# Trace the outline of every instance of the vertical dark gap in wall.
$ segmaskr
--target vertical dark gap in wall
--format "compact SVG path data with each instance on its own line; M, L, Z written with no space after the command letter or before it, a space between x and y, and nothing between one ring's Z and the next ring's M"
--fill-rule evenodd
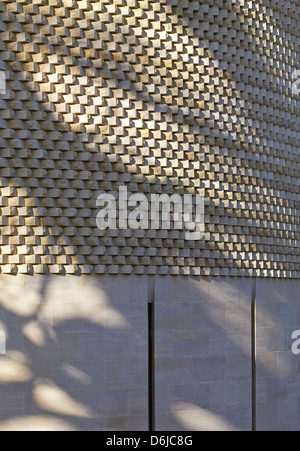
M256 433L257 427L257 368L256 364L257 354L256 342L257 332L257 325L256 318L257 314L256 309L256 279L253 279L252 284L252 290L251 313L251 324L252 346L251 344L252 352L252 431Z
M148 288L149 290L148 317L148 401L149 413L148 411L149 419L149 431L151 432L155 431L155 278L149 280L149 284Z

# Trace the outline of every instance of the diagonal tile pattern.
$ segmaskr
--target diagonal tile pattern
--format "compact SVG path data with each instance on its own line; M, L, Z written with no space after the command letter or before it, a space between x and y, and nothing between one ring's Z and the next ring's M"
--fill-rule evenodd
M296 0L230 0L144 0L102 0L98 1L48 0L0 1L0 70L6 73L6 92L0 94L0 267L3 274L80 274L144 274L248 276L300 278L299 209L299 102L292 90L292 74L297 65L297 45L299 41L299 10ZM96 199L101 192L116 192L125 184L131 193L197 194L206 197L205 240L192 242L185 240L184 231L120 230L100 232L96 225Z

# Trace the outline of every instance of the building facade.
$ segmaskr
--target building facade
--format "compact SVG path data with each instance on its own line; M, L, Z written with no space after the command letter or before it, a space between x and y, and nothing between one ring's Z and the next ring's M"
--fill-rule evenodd
M296 0L205 0L102 0L98 1L48 0L0 1L0 331L0 430L227 430L300 430L300 357L291 352L296 330L300 330L299 129L299 6ZM159 195L161 211L170 213L170 222L158 216L158 223L151 222L150 202L145 208L144 201ZM186 211L188 219L180 228L173 217L180 200L192 202ZM199 235L189 235L188 223L198 226ZM125 189L134 203L120 201ZM204 206L196 216L200 199Z

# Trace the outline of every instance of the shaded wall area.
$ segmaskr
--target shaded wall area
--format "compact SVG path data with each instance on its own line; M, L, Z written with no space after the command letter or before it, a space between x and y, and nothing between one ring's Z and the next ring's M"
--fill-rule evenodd
M148 430L148 395L147 290L143 290L145 278L117 279L74 277L10 277L0 276L0 327L7 334L7 356L0 356L0 430Z
M252 280L235 278L180 279L172 278L160 278L157 283L156 314L156 346L157 402L156 409L158 430L176 430L182 426L188 430L220 430L224 431L241 430L252 430L252 386L251 343L251 291Z
M10 276L0 275L0 329L6 334L7 355L0 355L0 430L69 430L73 431L102 430L113 431L148 430L148 304L154 279L143 276L100 276L96 277L52 276ZM215 278L155 277L155 416L156 430L198 431L204 430L247 431L255 426L259 430L299 430L300 376L299 357L291 355L291 335L294 330L300 329L300 312L297 303L298 281L256 279L256 325L251 324L253 281L246 278ZM256 326L256 369L254 378L252 338L253 326ZM256 405L253 413L253 401L256 397ZM256 391L252 386L256 380Z
M299 300L300 286L298 281L288 281L278 280L274 281L259 279L257 283L257 402L257 420L258 430L270 431L299 431L300 427L300 356L293 355L291 351L293 342L292 337L293 332L300 329L300 309Z

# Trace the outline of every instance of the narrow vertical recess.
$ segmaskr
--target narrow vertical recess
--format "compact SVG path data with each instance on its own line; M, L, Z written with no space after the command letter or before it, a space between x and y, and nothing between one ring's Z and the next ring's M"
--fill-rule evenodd
M257 427L257 375L256 369L257 349L256 345L257 329L257 323L256 318L257 314L256 303L256 279L253 279L252 284L252 291L251 314L251 323L252 345L252 431L256 433Z
M155 278L149 280L149 290L148 317L148 395L149 417L149 431L151 432L155 431L155 301Z

